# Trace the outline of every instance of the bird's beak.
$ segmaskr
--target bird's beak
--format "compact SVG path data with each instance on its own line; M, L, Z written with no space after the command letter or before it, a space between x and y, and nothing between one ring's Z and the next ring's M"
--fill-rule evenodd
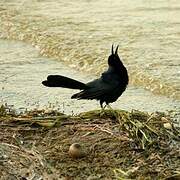
M113 47L113 43L112 45L112 51L111 49L112 52L112 56L114 54Z
M115 51L115 55L119 54L118 53L118 49L119 45L118 44Z

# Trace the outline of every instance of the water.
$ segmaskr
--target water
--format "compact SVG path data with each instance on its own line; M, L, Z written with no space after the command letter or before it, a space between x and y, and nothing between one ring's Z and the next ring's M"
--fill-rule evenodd
M37 57L31 60L28 67L34 62L34 67L46 68L46 72L56 73L55 69L63 64L63 73L65 67L69 66L68 74L74 69L83 74L79 78L84 77L84 72L88 73L88 78L99 74L106 68L107 58L110 52L111 43L115 43L120 45L120 53L123 60L129 71L131 84L134 85L128 90L134 93L131 98L126 99L124 94L120 101L127 100L126 104L130 102L137 107L136 101L147 109L152 110L151 106L158 110L172 109L175 107L170 102L174 102L177 110L177 103L180 99L180 60L180 51L179 47L180 41L179 35L180 15L180 1L174 0L170 1L162 0L158 0L154 2L141 0L133 1L129 0L125 1L121 0L93 0L89 1L79 0L64 1L16 0L5 0L0 2L0 35L2 38L20 40L31 44L39 51L41 55L51 57L51 59L40 58L42 62L40 63ZM150 97L152 96L156 99L153 105L151 98L144 100L143 96ZM141 89L140 87L149 90L140 92L133 89ZM47 62L47 68L42 66ZM51 63L52 69L48 69ZM24 72L23 77L28 74ZM150 102L148 107L146 101ZM58 73L62 71L58 68ZM33 96L37 93L32 92ZM152 93L157 95L159 96L153 96ZM28 59L25 53L25 59ZM171 98L168 101L166 97ZM10 75L8 70L6 73ZM40 73L39 77L43 77ZM165 96L164 99L161 95Z
M57 59L51 59L40 56L38 50L30 45L21 42L9 40L0 40L0 78L0 99L2 104L8 103L8 104L16 106L14 107L21 110L38 108L50 108L57 109L61 111L69 114L81 112L96 109L101 107L98 102L94 100L93 101L81 100L79 101L70 99L71 95L78 90L65 89L61 88L49 88L45 87L41 84L42 80L46 79L48 74L61 74L66 76L73 77L78 80L85 82L87 82L97 77L93 75L86 75L73 69L66 66L62 63L55 60ZM135 87L130 85L124 94L119 98L117 102L113 103L112 106L114 108L126 109L127 110L138 109L144 111L152 112L157 111L165 111L169 110L178 111L178 107L180 107L180 102L172 99L161 96L156 96L149 92L140 88Z

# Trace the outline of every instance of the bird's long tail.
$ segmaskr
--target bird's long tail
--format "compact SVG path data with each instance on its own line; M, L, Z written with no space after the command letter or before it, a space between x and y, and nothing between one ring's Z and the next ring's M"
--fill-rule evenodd
M59 75L50 75L46 78L48 79L44 81L41 83L45 86L50 87L60 87L74 89L87 89L88 87L83 83L67 77Z

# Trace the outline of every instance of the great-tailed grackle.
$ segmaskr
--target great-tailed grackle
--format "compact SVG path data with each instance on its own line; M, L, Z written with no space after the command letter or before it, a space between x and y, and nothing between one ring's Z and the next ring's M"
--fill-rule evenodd
M46 80L41 83L44 85L50 87L61 87L65 88L78 89L82 90L82 91L76 94L72 95L71 99L95 99L100 101L100 104L103 109L103 105L104 101L106 104L105 106L109 104L110 103L115 102L118 98L125 90L128 84L128 73L126 68L123 64L118 55L118 46L117 46L114 54L113 45L112 46L112 50L111 54L108 58L108 66L109 64L108 70L102 73L101 77L90 82L86 84L83 83L72 79L70 78L59 75L49 75Z

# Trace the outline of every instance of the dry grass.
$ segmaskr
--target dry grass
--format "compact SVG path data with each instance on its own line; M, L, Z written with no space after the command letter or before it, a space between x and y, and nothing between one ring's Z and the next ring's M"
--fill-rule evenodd
M179 129L174 127L172 120L162 113L157 113L149 114L137 111L128 112L120 110L93 111L82 113L76 116L69 116L53 111L32 111L17 115L14 111L8 110L3 105L0 109L0 121L1 125L0 136L0 177L3 179L91 179L157 179L170 178L177 179L180 177L179 160ZM71 158L68 154L69 145L76 142L81 144L86 154L83 158L77 159Z

